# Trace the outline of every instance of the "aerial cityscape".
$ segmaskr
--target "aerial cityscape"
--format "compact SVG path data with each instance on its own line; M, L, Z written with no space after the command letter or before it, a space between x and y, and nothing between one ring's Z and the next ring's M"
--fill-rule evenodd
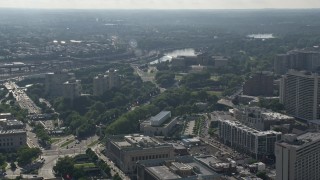
M274 0L257 2L252 0L198 0L162 0L116 0L68 1L56 0L0 1L0 179L93 180L260 180L320 180L320 2L311 0L290 2L285 0L278 3Z

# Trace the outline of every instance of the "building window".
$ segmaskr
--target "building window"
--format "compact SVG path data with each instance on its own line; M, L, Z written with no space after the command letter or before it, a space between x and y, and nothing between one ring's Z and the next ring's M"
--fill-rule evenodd
M134 157L132 157L132 161L134 161Z

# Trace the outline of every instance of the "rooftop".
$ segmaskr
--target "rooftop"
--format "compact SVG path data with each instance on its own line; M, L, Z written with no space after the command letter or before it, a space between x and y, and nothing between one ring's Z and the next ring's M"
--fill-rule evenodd
M154 167L147 167L146 169L150 172L155 176L160 179L163 180L177 179L182 178L176 174L172 173L169 169L168 167L164 166L156 166Z
M202 162L191 156L176 156L176 157L168 159L161 160L159 159L143 160L138 162L138 164L143 165L150 172L155 175L156 174L159 179L178 179L182 178L176 174L174 174L174 171L179 169L184 171L185 170L189 171L189 170L193 171L192 175L186 178L196 179L199 175L203 177L205 179L216 179L216 178L221 176L221 175L217 173L210 168ZM168 167L163 165L166 164L168 165ZM172 162L169 165L168 162ZM174 170L172 171L168 170L170 169Z
M256 107L250 107L244 106L246 107L240 106L235 109L238 110L243 114L245 114L250 115L255 117L253 118L261 118L264 120L274 120L272 121L279 120L277 121L284 120L289 120L294 119L294 117L279 113L275 112L272 111L264 108Z
M170 144L161 142L158 140L152 137L142 135L138 134L134 134L132 135L121 136L121 135L116 136L112 136L108 138L117 146L122 149L131 148L140 148L142 149L147 148L151 148L167 146L174 147Z
M271 130L267 131L260 131L249 127L242 124L242 123L234 121L226 120L224 121L222 121L230 125L231 126L232 126L245 131L248 132L249 132L257 136L271 135L274 134L282 134L282 133Z
M160 113L155 116L151 117L151 121L158 121L163 118L167 115L171 113L170 111L161 111Z
M280 144L284 146L289 146L297 148L301 147L309 143L316 142L316 141L320 141L320 133L310 132L308 132L301 135L296 137L297 138L292 138L292 139L287 141L283 141L278 144Z
M8 134L15 134L26 133L26 131L22 130L1 130L0 133L1 135Z

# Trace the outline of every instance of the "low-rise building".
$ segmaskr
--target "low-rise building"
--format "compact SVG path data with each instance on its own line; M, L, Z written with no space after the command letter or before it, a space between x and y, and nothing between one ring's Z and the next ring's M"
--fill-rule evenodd
M220 179L222 175L218 174L206 165L199 161L195 158L191 156L176 156L178 157L164 159L146 160L141 161L137 162L137 179L140 180L196 180L200 178L204 180L216 180Z
M3 150L8 151L18 149L18 148L26 145L27 143L27 136L26 131L22 130L8 130L4 131L0 131L0 150Z
M12 119L13 117L11 113L0 113L0 119Z
M281 140L281 135L282 133L274 131L259 131L244 125L239 122L227 120L220 120L219 123L219 137L223 142L223 143L232 147L238 150L248 154L257 159L263 158L269 155L274 155L274 151L275 143L276 142Z
M169 144L152 137L136 134L133 135L125 135L109 136L107 140L106 155L117 164L122 171L132 177L136 177L136 161L155 159L159 159L172 158L174 155L174 149L172 144Z
M162 111L157 115L153 117L152 117L148 120L145 121L140 124L140 130L146 135L155 136L153 135L165 136L169 136L170 133L177 123L178 119L177 117L172 119L171 118L171 112L169 111Z
M22 122L15 119L13 120L4 119L0 119L0 127L4 130L22 129L25 128L25 124Z
M270 130L270 126L275 125L290 124L294 124L295 120L295 118L291 116L286 115L268 110L264 108L257 107L238 106L238 107L233 109L233 112L235 119L248 126L256 129L264 131L265 130Z

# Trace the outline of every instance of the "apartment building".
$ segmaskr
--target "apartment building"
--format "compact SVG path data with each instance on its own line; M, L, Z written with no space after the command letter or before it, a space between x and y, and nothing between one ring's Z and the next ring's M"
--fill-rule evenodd
M281 75L286 73L290 69L313 71L320 67L320 54L319 50L309 49L311 50L303 49L301 50L292 50L285 54L280 54L275 57L274 62L274 73L277 74Z
M309 132L299 136L295 135L284 135L283 141L277 142L275 146L276 166L276 179L279 180L319 180L320 178L320 150L319 152L320 146L320 133L313 133Z
M320 85L320 80L319 82L320 77L317 73L313 73L301 71L290 70L287 74L282 77L280 85L280 102L285 105L286 112L290 115L300 119L307 120L315 120L320 119L320 105L319 107L320 99L320 93L319 89Z
M256 73L252 76L244 83L243 88L243 93L244 95L255 96L273 96L274 85L273 80L273 74L270 72L258 72L260 73Z
M238 107L233 109L233 111L235 119L248 126L256 129L261 131L270 130L270 126L275 125L290 124L294 124L295 120L295 118L291 116L286 115L268 110L264 108L257 107L239 106Z
M100 74L93 79L93 95L96 96L100 96L105 92L110 89L117 87L120 85L120 77L117 72L117 70L111 69L107 71L106 74Z
M69 73L66 71L57 71L53 73L47 73L45 76L45 93L51 96L55 96L54 97L63 95L63 91L62 91L64 83L72 78L74 78L74 74L73 73Z
M74 80L70 80L64 83L63 82L62 90L64 99L65 98L73 100L75 98L80 96L81 94L81 80L76 80L72 79Z
M281 133L273 131L259 131L244 125L239 122L235 121L225 120L219 120L219 137L223 142L223 143L232 147L238 150L248 154L257 159L259 159L274 154L274 150L275 142L281 140Z

